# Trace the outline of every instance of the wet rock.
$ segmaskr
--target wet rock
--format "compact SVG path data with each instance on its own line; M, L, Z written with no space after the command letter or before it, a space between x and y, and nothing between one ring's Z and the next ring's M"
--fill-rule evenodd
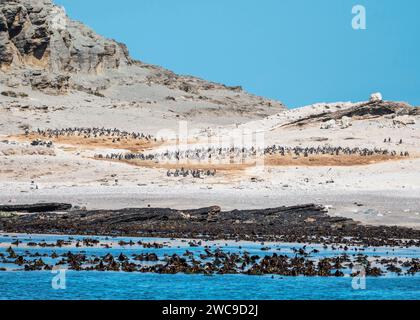
M135 255L134 259L138 261L150 261L154 262L159 261L159 260L158 256L154 253L149 253L151 254L145 254Z
M82 234L96 234L107 235L182 238L223 239L265 241L278 241L300 243L304 242L328 244L335 243L340 243L347 246L351 245L364 244L371 246L390 245L405 245L420 246L420 231L407 228L379 226L368 226L359 224L352 219L328 216L323 206L309 204L296 206L275 208L260 210L237 210L221 212L219 207L215 207L192 210L178 210L155 208L133 208L117 210L72 211L65 215L52 213L47 213L7 217L0 217L0 229L9 232ZM162 243L141 243L137 243L145 248L164 248ZM120 245L134 245L134 242L125 242ZM97 245L89 242L85 241L85 246ZM201 245L196 240L191 245ZM42 243L38 246L48 246Z

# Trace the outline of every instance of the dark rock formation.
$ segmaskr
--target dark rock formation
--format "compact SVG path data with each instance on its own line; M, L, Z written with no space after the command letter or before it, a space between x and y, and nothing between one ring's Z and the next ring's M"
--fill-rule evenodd
M218 206L191 210L177 210L166 208L130 208L118 210L70 211L66 214L44 213L29 215L0 217L0 230L8 232L25 233L53 233L128 236L191 238L226 239L236 239L260 241L274 241L308 243L323 243L362 244L372 246L390 245L394 246L403 245L413 245L420 246L420 231L406 228L373 226L363 226L351 219L339 217L330 217L322 206L310 204L288 207L282 207L269 209L221 211ZM411 239L406 241L398 239Z
M40 203L40 204L18 205L0 205L0 211L7 212L19 212L34 213L49 212L62 211L66 211L72 208L72 204L56 203Z
M99 73L107 69L115 69L122 65L127 65L132 63L125 45L106 39L98 35L82 24L69 19L62 8L54 5L51 0L0 0L0 67L4 69L14 66L30 66L56 73L64 71L70 72Z

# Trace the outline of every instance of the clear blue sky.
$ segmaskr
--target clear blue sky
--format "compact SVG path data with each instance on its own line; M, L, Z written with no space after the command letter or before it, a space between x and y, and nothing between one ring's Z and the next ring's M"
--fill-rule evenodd
M255 94L281 100L291 108L317 102L330 101L364 100L373 92L380 91L387 100L406 101L415 105L420 105L420 2L416 0L198 0L54 0L58 4L63 5L70 16L85 23L101 34L127 44L133 57L146 62L163 66L181 74L188 74L230 85L241 85L247 90ZM367 30L352 30L352 7L357 4L365 5L367 12Z

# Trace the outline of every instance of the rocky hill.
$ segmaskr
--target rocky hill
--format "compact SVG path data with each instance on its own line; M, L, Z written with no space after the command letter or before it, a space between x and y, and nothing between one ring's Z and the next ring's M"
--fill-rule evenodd
M55 72L75 72L98 73L106 69L115 69L122 65L132 64L126 46L99 36L82 24L69 19L66 15L64 9L54 5L50 0L6 0L1 2L0 23L0 37L1 41L0 64L3 69L15 66L31 66Z
M112 108L112 117L116 120L115 113L117 108L120 118L133 117L127 113L133 112L137 115L143 112L149 119L161 122L165 127L169 126L167 119L172 118L188 120L197 124L201 122L205 126L211 124L239 123L253 119L257 119L279 112L285 108L281 103L249 94L237 86L232 87L207 81L190 76L181 76L160 67L137 61L131 58L125 45L99 35L84 25L69 18L63 8L57 6L50 0L0 0L0 93L0 110L14 108L27 110L38 109L47 110L58 109L64 111L71 105L84 113L87 99L97 107ZM110 122L106 111L98 118L92 119L92 126ZM60 126L61 117L53 117L56 126ZM89 126L89 116L83 118ZM153 111L145 110L145 107L153 107ZM56 95L63 97L55 100Z

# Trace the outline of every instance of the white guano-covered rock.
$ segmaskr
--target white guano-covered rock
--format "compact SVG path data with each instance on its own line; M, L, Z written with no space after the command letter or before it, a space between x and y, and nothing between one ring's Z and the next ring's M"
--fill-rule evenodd
M378 92L376 93L371 94L370 98L370 102L379 102L383 101L383 98L381 93Z
M330 120L324 123L322 123L321 128L322 129L331 129L336 127L337 125L336 121L333 119Z
M341 129L345 129L351 126L352 126L351 118L346 116L343 116L340 122L341 122L341 126L340 124Z

